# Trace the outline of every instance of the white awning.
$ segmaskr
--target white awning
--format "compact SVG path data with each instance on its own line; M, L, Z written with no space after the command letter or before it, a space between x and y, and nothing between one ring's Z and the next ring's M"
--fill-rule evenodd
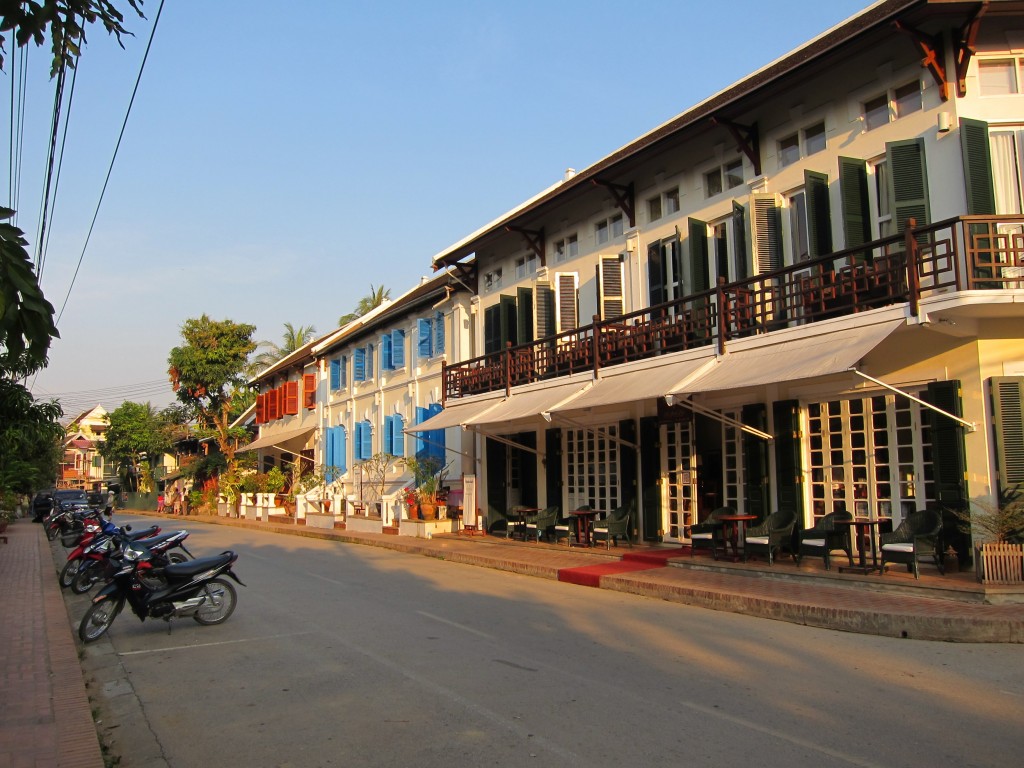
M560 383L527 391L516 392L493 407L465 421L466 425L489 425L512 422L529 417L539 416L573 400L593 386L591 379L577 380L573 382Z
M867 326L859 326L817 335L734 351L718 358L716 363L704 373L681 386L676 387L668 394L679 395L756 386L811 378L844 372L852 368L867 354L899 327L905 324L904 319Z
M462 426L471 418L479 415L500 403L504 393L500 391L472 399L460 399L452 401L439 413L423 422L405 427L404 432L411 433Z
M549 408L548 412L562 412L579 410L601 406L641 401L661 397L679 388L698 375L714 360L713 355L707 354L698 358L653 366L649 362L644 366L631 365L627 371L623 366L609 369L586 391L579 396Z
M235 453L239 453L271 447L278 447L287 442L300 437L307 438L317 428L314 426L304 426L299 428L277 431L260 437L251 443L237 450ZM306 440L303 439L302 444L287 452L296 452L304 449Z

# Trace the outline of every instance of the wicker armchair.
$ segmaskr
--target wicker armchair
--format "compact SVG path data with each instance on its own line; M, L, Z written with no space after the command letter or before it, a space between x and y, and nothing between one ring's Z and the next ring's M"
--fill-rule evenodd
M570 513L567 512L556 521L551 530L556 544L560 538L566 538L567 545L571 547L576 535L576 526L577 522Z
M930 510L920 510L908 515L894 531L880 534L879 541L882 558L882 570L884 574L887 562L906 563L908 571L913 571L915 579L919 579L919 562L922 557L929 557L936 565L940 574L944 574L939 537L942 527L942 519L940 513Z
M549 536L549 530L554 528L558 521L560 508L557 506L549 506L537 514L527 518L525 525L525 536L533 537L538 543L542 536Z
M796 520L794 512L790 510L782 510L771 513L760 525L746 530L744 537L744 563L753 553L767 553L769 566L773 565L775 553L779 551L784 547L790 550L795 562L797 557L793 551L792 538Z
M634 501L627 505L623 505L611 512L605 519L594 521L591 535L594 542L603 537L606 542L606 548L610 549L613 540L617 547L617 539L621 537L632 547L632 540L630 526L633 511Z
M851 567L853 566L853 558L849 525L837 525L837 521L853 521L853 515L848 511L837 511L825 515L814 527L801 531L799 548L796 560L798 564L802 558L806 555L823 557L826 570L830 570L830 553L834 550L841 550L846 553Z
M710 548L714 559L718 559L718 550L720 546L724 555L726 551L726 544L724 532L724 522L720 518L725 515L735 514L735 510L730 507L720 507L711 511L704 521L691 526L690 533L691 548L690 553L692 558L697 548Z

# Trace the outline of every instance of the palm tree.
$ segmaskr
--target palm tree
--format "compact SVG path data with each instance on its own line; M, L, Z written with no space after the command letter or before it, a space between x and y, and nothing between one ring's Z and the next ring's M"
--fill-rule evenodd
M390 289L387 289L382 285L376 288L371 283L370 288L370 293L360 299L354 312L341 316L338 321L339 327L346 325L354 320L367 314L378 307L382 305L385 301L390 300Z
M285 330L282 336L282 341L281 345L268 341L259 341L256 347L265 349L255 356L249 364L249 374L253 375L267 368L302 347L315 337L316 331L314 325L294 327L291 323L284 323Z

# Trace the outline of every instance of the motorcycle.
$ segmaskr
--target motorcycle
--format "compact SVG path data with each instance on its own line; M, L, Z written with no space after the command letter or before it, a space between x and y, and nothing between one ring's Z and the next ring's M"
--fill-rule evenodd
M102 513L87 509L83 510L75 507L61 507L56 509L46 518L44 522L47 539L52 542L60 536L62 545L69 548L77 545L84 531L88 521L99 522L102 518Z
M190 535L185 529L136 540L132 539L130 535L114 537L106 541L98 541L86 548L85 559L78 570L71 584L71 590L76 594L83 594L91 590L96 583L109 580L120 567L127 548L134 542L137 547L141 547L149 552L151 565L155 569L171 564L186 562L194 556L184 545L184 540ZM181 552L169 552L176 548L181 548Z
M151 555L147 550L128 545L119 569L95 597L80 623L78 633L83 643L92 643L104 634L127 602L140 621L150 618L161 618L168 622L175 617L191 617L200 625L215 625L224 622L233 612L237 599L235 588L223 575L245 586L231 568L239 555L229 550L222 553L154 569Z
M89 520L85 523L84 530L75 548L68 554L66 563L60 574L59 583L62 588L67 588L72 585L80 568L87 559L99 560L103 558L100 554L103 550L101 546L90 546L94 543L101 544L96 539L104 539L109 540L118 535L126 536L132 540L144 539L158 534L161 529L156 524L140 531L131 531L130 525L120 529L107 519L97 522ZM87 557L86 548L90 548Z

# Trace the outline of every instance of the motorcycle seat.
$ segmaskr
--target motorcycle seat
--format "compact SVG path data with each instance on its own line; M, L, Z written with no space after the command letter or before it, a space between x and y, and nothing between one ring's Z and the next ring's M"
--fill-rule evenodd
M220 554L202 557L182 563L170 564L164 568L164 574L169 578L179 579L192 577L208 569L221 567L236 561L237 555L232 551L226 551Z

